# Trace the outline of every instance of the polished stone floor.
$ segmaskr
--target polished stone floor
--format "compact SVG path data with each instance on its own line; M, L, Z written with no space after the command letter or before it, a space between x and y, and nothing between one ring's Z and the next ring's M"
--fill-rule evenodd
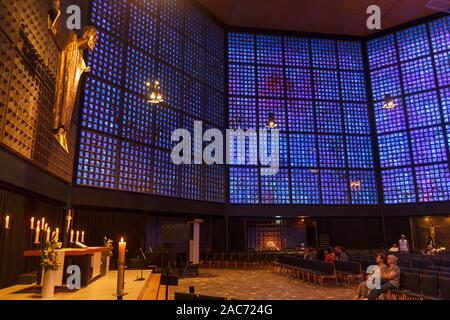
M294 279L283 276L278 273L274 273L270 270L245 270L223 269L201 269L199 278L191 278L179 279L179 287L171 287L169 291L172 299L175 292L188 292L190 286L194 286L197 294L226 297L236 299L265 300L346 300L352 299L354 292L354 287L334 286L330 287L310 284L304 281Z

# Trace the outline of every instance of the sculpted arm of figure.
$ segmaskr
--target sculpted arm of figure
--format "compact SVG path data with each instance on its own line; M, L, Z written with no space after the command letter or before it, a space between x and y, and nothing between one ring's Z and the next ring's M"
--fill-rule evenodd
M61 15L60 4L60 0L54 0L52 9L48 12L48 28L51 35L55 43L59 50L62 50L64 47L66 42L67 42L65 33L62 32L60 26L60 19Z

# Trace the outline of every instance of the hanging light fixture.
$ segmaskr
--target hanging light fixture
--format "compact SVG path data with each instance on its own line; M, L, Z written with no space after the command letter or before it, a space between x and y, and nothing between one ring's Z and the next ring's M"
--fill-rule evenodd
M397 105L394 101L394 100L390 94L386 95L383 104L383 108L386 109L392 109L396 107L397 107Z
M148 94L148 102L154 104L158 104L164 102L163 94L162 93L160 83L158 80L156 80L152 82L147 82L146 85L150 90Z
M277 125L274 113L270 112L268 116L268 121L267 119L266 127L269 129L274 129L278 126Z
M361 181L351 181L350 183L350 187L352 190L359 191L361 190L362 185Z

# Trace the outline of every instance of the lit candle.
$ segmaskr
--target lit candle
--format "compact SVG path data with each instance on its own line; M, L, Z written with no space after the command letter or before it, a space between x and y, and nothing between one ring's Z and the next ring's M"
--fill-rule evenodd
M74 242L79 242L79 237L80 233L77 229L76 234L76 241Z
M124 279L125 265L126 247L126 243L122 237L120 243L119 241L118 256L118 269L117 290L117 296L118 296L120 300L121 298L124 294Z
M39 222L38 220L37 225L35 232L35 239L34 243L37 243L35 244L39 243L40 229L40 220Z
M10 217L8 214L5 219L5 229L9 229L10 227L9 228Z
M70 243L73 243L74 233L73 229L72 231L71 229L70 239Z
M81 233L81 243L84 243L85 233L83 230Z
M45 223L45 225L43 229L43 230L47 230L48 226L48 223Z
M46 241L47 243L50 242L50 228L48 227L46 231L47 232L46 237Z
M31 219L30 225L31 223L30 228L32 230L34 230L34 222L35 220L33 216Z
M55 237L55 241L58 242L59 242L59 228L56 228Z
M45 218L42 218L41 223L41 227L44 227L45 223Z

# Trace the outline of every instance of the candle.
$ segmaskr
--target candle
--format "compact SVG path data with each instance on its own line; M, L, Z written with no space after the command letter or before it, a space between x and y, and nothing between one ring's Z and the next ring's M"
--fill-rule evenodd
M34 243L38 244L39 242L40 230L40 226L39 224L40 220L39 222L38 220L37 225L35 232L35 239Z
M70 243L73 243L74 233L73 229L72 231L71 229L70 239Z
M41 223L41 227L44 227L45 223L45 218L42 218Z
M31 223L30 228L32 230L34 230L34 220L35 220L33 216L31 219L30 225Z
M10 227L9 228L10 217L8 214L5 219L5 229L9 229Z
M76 234L76 241L74 242L79 242L79 237L80 233L77 229Z
M50 228L48 227L46 231L47 232L46 237L46 241L47 243L50 242Z
M81 237L81 243L84 243L85 232L83 231L82 230Z
M58 242L59 242L59 228L56 228L55 237L55 241Z
M124 279L125 265L126 247L126 243L122 237L120 243L119 241L118 258L118 269L117 290L117 295L119 299L123 299L122 298L124 294Z
M48 223L45 223L45 225L43 229L43 230L47 230L48 226Z

